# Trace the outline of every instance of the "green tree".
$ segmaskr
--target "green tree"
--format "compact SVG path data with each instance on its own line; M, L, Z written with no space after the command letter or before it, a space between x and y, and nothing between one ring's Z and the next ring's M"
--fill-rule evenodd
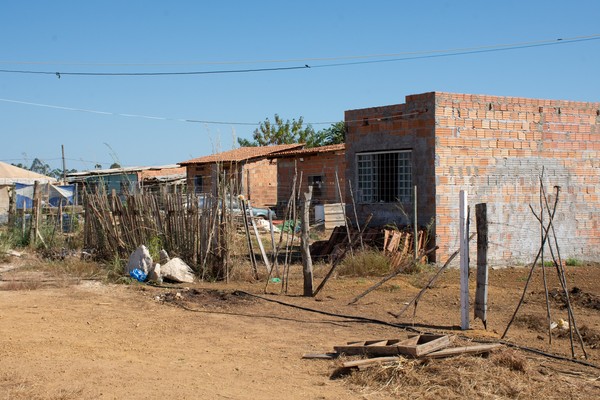
M41 160L37 158L35 158L32 163L31 167L29 169L30 171L38 173L43 175L50 176L51 172L52 172L50 166Z
M21 163L12 163L10 164L19 168L26 169L24 170L29 170L29 168L25 165Z
M268 117L264 122L260 123L259 128L255 129L252 141L238 137L238 144L243 147L248 147L274 145L282 144L305 143L316 133L310 124L305 127L301 116L298 120L293 119L292 121L288 120L284 121L278 114L274 114L274 123L272 123Z
M121 168L121 165L117 162L113 162L110 166L109 168L111 169L120 168Z
M306 147L315 147L322 146L345 143L346 127L344 120L333 124L328 128L318 131L308 139L306 143Z

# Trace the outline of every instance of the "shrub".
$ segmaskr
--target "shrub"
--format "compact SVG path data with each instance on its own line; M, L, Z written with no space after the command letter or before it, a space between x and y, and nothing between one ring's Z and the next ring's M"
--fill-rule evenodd
M382 276L391 272L390 267L390 260L383 252L376 250L364 250L345 257L338 269L338 274L341 276Z

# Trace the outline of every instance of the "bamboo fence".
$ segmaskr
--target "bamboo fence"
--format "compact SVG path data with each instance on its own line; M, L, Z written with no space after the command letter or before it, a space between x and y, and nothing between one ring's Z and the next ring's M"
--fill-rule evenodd
M179 257L191 266L198 275L219 278L225 277L227 265L223 265L228 251L224 213L225 208L221 209L218 201L206 201L200 202L197 196L193 194L138 193L119 197L115 193L109 194L99 192L86 195L85 202L84 248L93 249L98 259L110 260L116 257L125 258L140 245L147 245L158 242L171 256Z

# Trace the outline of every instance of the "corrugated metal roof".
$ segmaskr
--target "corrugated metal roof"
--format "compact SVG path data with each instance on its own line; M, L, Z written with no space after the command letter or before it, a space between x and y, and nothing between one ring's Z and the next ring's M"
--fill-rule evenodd
M132 173L144 171L151 171L167 169L171 169L180 168L179 164L169 164L171 165L157 166L148 166L144 167L140 166L128 167L113 168L107 169L98 169L78 172L67 174L67 177L82 177L86 176L107 175L111 175L128 173Z
M310 155L324 153L340 151L345 151L345 144L343 143L341 144L337 144L317 147L300 149L284 151L278 152L274 154L269 155L269 158L278 158L299 156L306 155Z
M228 151L192 159L187 161L180 162L179 165L199 164L219 162L238 162L265 157L273 153L304 147L304 144L284 144L282 145L263 146L251 147L242 147Z

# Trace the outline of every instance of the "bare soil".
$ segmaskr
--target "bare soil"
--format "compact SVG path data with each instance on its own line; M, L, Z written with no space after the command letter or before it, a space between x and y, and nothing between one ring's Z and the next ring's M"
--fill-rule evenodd
M264 282L204 283L166 287L154 287L142 284L123 285L107 284L93 276L71 275L18 258L0 266L0 399L301 399L354 399L486 397L491 398L600 398L600 369L516 349L504 349L486 358L467 356L424 362L410 360L403 364L358 372L332 379L343 360L302 360L302 354L333 352L333 346L355 340L403 338L410 333L401 327L356 320L348 316L360 316L421 330L451 333L460 344L472 339L499 340L519 300L529 271L525 267L490 271L488 325L485 331L480 320L471 320L472 329L463 333L457 326L460 321L458 271L449 271L421 298L414 318L412 307L399 319L391 317L416 295L434 271L397 277L351 306L348 302L381 278L340 278L331 280L317 299L301 298L302 286L298 271L290 282L288 294L280 294L280 285L270 284L264 296ZM545 296L539 267L517 318L506 337L509 342L570 358L571 352L568 331L553 330L552 345L547 337ZM589 363L600 365L600 311L596 306L600 290L600 269L596 266L566 267L577 322L586 343ZM568 320L564 302L558 292L550 292L552 321ZM547 269L550 290L559 288L554 270ZM576 341L576 358L581 361L583 353ZM471 290L473 296L476 283L472 275ZM320 269L316 283L324 275Z

